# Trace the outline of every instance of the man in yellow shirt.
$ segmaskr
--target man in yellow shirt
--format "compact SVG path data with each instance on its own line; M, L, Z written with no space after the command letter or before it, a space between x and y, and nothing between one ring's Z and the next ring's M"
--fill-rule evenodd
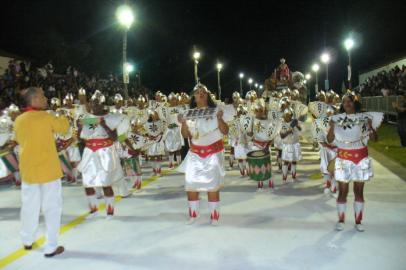
M21 193L22 202L21 211L21 220L22 224L21 235L24 246L27 250L32 249L39 220L41 209L45 218L46 228L45 257L52 257L63 252L65 248L57 245L57 242L61 220L62 208L62 188L60 179L63 175L57 152L54 136L55 133L67 133L69 126L68 118L62 117L56 117L44 111L47 107L47 99L44 94L42 88L31 87L24 90L22 94L27 106L26 111L18 117L15 122L14 128L16 140L20 147L19 155L20 167L20 171L22 180Z

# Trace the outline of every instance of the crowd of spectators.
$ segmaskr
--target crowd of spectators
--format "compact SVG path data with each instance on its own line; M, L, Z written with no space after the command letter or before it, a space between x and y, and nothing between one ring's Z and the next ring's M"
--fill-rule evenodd
M109 73L105 78L98 74L88 75L73 67L68 67L65 72L56 73L51 61L43 67L36 68L32 67L29 62L10 61L8 67L2 75L0 73L0 110L12 103L20 103L19 91L29 86L39 86L43 88L48 98L57 97L61 98L65 97L67 93L77 94L79 88L84 88L89 95L97 89L101 91L108 97L113 97L117 93L122 93L123 85L121 78ZM137 87L133 84L129 84L128 89L130 97L136 97L140 94L148 94L149 90L143 87Z
M402 67L396 66L388 71L384 71L380 72L376 75L369 78L363 83L359 85L359 90L362 96L379 96L402 95L406 90L406 67L404 64Z

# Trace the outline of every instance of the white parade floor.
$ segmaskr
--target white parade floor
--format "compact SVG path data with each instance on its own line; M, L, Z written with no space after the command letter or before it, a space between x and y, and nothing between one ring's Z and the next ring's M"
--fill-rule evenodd
M83 190L80 186L65 186L63 218L64 230L59 242L67 248L64 254L51 259L43 258L41 247L26 254L21 249L19 234L19 190L3 184L0 188L0 265L8 269L68 270L91 269L240 269L366 269L370 269L406 270L406 182L375 162L375 178L365 186L366 206L364 223L366 231L362 233L356 232L353 226L352 194L349 199L346 229L340 233L333 230L336 220L335 199L322 193L322 179L312 180L307 177L318 172L318 153L306 150L298 171L301 182L281 185L281 174L275 173L276 190L256 193L256 184L246 178L241 178L236 169L227 171L226 186L221 194L221 216L219 227L210 227L206 195L202 194L202 207L201 216L195 225L187 225L187 202L183 187L183 175L173 172L147 185L144 190L116 203L116 217L108 222L103 215L92 220L79 220L76 224L68 223L87 212L87 205ZM43 226L39 228L38 237L44 234Z

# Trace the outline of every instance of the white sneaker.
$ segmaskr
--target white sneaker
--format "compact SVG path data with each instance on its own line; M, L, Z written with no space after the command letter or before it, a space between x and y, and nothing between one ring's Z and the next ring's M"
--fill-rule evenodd
M219 221L215 219L211 219L211 225L214 226L218 226L219 225Z
M326 194L326 195L330 193L330 189L328 188L324 188L324 194Z
M364 226L361 224L355 224L355 229L359 232L364 232L365 230Z
M263 192L265 190L262 188L257 188L257 192Z
M336 230L338 231L342 231L344 228L344 222L337 222L336 226Z

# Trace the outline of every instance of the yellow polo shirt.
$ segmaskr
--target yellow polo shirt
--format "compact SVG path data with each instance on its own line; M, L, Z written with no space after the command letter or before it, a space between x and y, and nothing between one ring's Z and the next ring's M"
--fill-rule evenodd
M19 166L22 181L31 184L37 184L50 182L61 178L63 175L60 162L57 151L54 133L59 133L63 134L69 131L69 120L65 117L56 117L44 111L28 111L17 117L14 126L15 138L19 146Z

